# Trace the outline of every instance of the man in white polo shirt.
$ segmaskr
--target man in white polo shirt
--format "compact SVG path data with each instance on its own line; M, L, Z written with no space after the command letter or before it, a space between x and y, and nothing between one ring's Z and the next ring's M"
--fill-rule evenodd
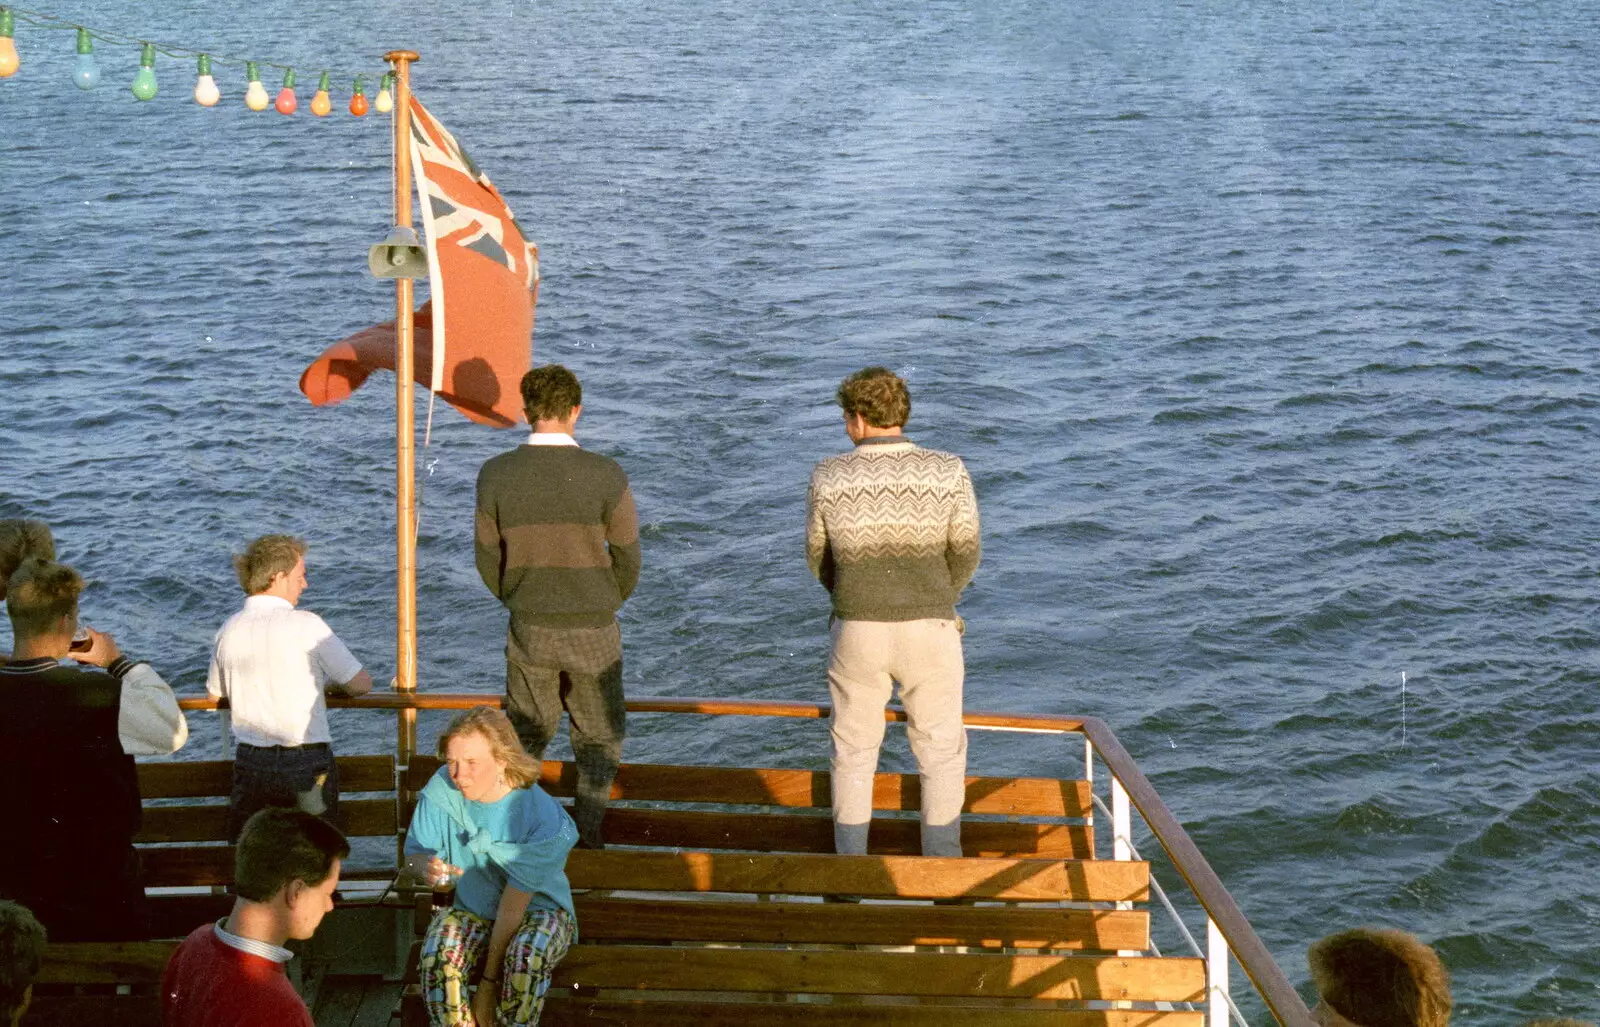
M255 540L233 561L247 600L217 633L206 686L210 695L229 699L236 747L230 814L230 836L236 839L248 817L265 806L295 807L338 824L338 776L326 714L325 694L357 697L372 690L372 678L319 615L294 607L306 587L304 540L284 535L269 535Z

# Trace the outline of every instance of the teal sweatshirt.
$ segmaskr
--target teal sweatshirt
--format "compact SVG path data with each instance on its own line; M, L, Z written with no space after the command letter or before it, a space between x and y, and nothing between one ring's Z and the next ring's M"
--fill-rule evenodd
M406 854L429 853L464 871L456 886L454 905L491 921L496 917L502 892L507 883L532 895L531 905L573 911L572 893L564 871L567 854L577 841L577 829L567 812L536 784L515 789L496 803L479 803L464 798L444 767L440 768L420 793L405 844Z

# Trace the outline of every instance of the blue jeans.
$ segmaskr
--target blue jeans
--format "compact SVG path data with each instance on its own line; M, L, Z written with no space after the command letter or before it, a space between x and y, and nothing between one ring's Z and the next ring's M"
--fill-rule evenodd
M255 746L240 742L236 749L230 805L230 839L236 842L245 823L254 813L268 806L295 808L320 816L339 826L339 783L337 767L330 744L314 743L298 746Z

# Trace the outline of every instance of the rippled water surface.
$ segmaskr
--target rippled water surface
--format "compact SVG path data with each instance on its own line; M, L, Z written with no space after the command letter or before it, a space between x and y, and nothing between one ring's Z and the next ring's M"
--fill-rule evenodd
M847 445L829 397L840 376L869 362L900 368L914 389L913 437L966 457L983 506L985 562L966 600L970 706L1104 716L1135 753L1297 982L1309 940L1355 922L1403 925L1438 943L1454 973L1462 1023L1600 1013L1596 626L1596 102L1600 35L1584 4L1429 0L1319 5L998 0L988 3L506 0L415 5L74 0L54 12L157 39L301 62L301 115L244 112L237 68L219 69L227 103L210 111L189 103L190 65L162 58L157 102L131 100L132 51L100 45L106 83L89 95L70 87L71 35L18 27L24 73L0 83L0 386L0 516L42 515L93 582L84 612L191 692L202 688L209 636L238 601L227 555L252 534L291 529L313 540L309 604L385 677L392 672L392 391L384 375L340 409L313 410L295 389L298 372L332 339L388 316L393 295L364 275L364 249L385 231L390 180L383 123L304 114L319 64L376 72L384 48L415 46L419 94L492 173L543 250L537 356L573 366L587 386L582 438L630 471L645 523L645 576L625 612L628 688L636 693L823 698L826 599L803 568L801 525L809 465ZM518 441L441 410L425 462L420 597L424 688L494 690L501 684L503 614L471 569L472 480L481 461ZM715 724L677 732L640 717L630 752L641 759L718 755L823 766L825 735L818 725ZM975 737L974 767L994 773L1060 773L1077 750ZM389 720L343 718L345 748L386 745ZM194 753L217 751L205 720Z

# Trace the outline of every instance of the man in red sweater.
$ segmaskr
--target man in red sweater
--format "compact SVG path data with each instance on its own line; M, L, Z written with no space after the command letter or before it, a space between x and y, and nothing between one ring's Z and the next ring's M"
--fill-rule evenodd
M309 939L332 906L342 859L349 855L349 844L340 831L319 817L297 810L272 807L254 814L243 828L236 851L234 908L226 919L194 930L174 953L163 974L163 1023L168 1027L314 1027L310 1013L287 978L284 965L293 955L282 946L288 939Z

